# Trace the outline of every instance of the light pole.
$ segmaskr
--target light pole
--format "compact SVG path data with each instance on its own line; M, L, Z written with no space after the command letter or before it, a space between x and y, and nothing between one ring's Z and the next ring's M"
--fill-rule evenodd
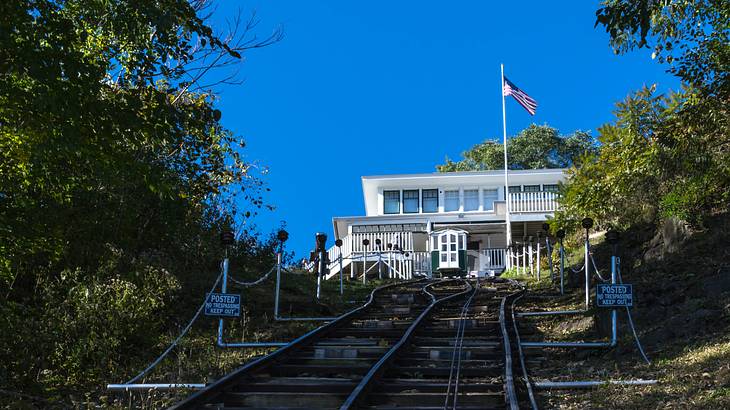
M593 219L586 217L581 222L582 227L585 228L584 260L585 278L585 305L586 311L589 307L590 297L590 279L589 242L589 231L593 224Z
M543 233L539 231L537 231L537 238L535 241L535 245L537 245L537 280L539 283L540 279L540 237Z
M339 255L339 266L340 286L340 290L341 296L342 296L344 292L343 281L343 260L342 247L343 243L342 239L337 239L334 244L338 247Z
M562 296L564 293L564 246L563 241L565 237L565 232L563 229L559 229L556 233L556 235L559 241L559 245L560 267L560 290Z
M317 254L317 285L316 296L318 300L320 299L321 285L321 277L325 274L327 267L327 260L326 245L327 235L324 233L318 232L320 233L316 233L316 246L315 250Z
M393 265L392 250L393 244L389 242L386 246L388 250L388 278L391 279L393 278L393 270L392 263Z
M606 239L608 243L612 246L611 267L611 283L616 285L617 279L617 267L618 251L617 253L619 236L618 232L613 230L609 230L606 234ZM614 307L611 312L612 322L612 340L617 340L617 311Z
M224 230L220 236L221 242L224 247L225 251L225 255L222 268L223 272L222 278L221 293L227 293L227 280L229 263L228 254L228 247L235 243L235 236L233 232L229 230ZM218 338L219 342L223 340L223 320L222 318L219 319L218 334Z
M367 246L368 248L370 241L366 238L362 240L363 248L364 248L363 257L363 284L367 283L366 282L366 275L367 269L366 271L367 253Z
M284 243L288 238L288 232L282 229L277 232L277 238L279 241L279 250L277 253L277 265L275 297L275 318L278 318L279 308L280 284L281 276L281 272L282 256Z
M378 276L379 280L382 280L382 272L381 255L382 251L381 246L381 239L376 237L375 242L375 243L377 247L378 257Z

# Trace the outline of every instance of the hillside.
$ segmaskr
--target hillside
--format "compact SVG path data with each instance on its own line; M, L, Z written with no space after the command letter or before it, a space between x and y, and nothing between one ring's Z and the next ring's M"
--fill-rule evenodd
M601 408L653 409L658 408L726 409L730 407L730 245L730 215L723 214L710 218L706 229L691 231L670 223L659 226L646 226L632 229L624 233L619 245L624 282L634 284L634 306L632 314L639 337L651 364L644 363L636 347L624 311L619 314L619 343L615 349L554 352L543 366L530 372L533 379L568 380L596 380L597 373L603 379L657 379L659 383L652 386L607 387L579 392L552 391L543 407L568 409ZM606 336L608 315L593 308L588 318L575 317L569 318L531 319L522 327L535 329L542 338L549 340L595 340ZM572 278L579 288L571 288L564 298L551 299L547 306L544 298L534 298L523 303L522 309L574 309L580 307L583 299L581 274ZM608 244L601 242L594 246L596 263L606 276L609 259ZM547 279L540 283L531 280L530 286L538 294L549 294Z

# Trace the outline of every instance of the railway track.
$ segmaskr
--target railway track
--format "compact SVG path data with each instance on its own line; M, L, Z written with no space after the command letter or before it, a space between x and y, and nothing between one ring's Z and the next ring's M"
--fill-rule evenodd
M390 285L374 290L366 304L307 334L267 356L249 363L177 404L171 409L299 409L303 408L444 409L480 409L531 408L528 396L529 388L516 373L521 370L517 345L514 341L509 301L521 292L513 282L491 281L480 284L459 279L435 281L420 281Z

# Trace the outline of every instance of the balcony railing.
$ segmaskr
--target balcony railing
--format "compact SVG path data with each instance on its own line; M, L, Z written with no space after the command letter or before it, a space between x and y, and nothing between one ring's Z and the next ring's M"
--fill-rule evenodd
M547 212L555 212L559 204L557 202L558 194L554 192L538 191L540 192L518 192L509 194L510 203L510 213Z
M491 270L500 271L505 268L505 249L499 248L489 248L487 249L482 249L478 251L467 251L467 269L470 271L475 271L486 272Z

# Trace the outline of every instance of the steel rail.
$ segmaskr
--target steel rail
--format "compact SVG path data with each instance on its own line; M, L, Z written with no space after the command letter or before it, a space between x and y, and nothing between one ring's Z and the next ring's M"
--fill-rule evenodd
M537 404L530 379L528 373L524 357L524 353L521 342L519 331L515 317L515 306L518 300L525 296L525 291L523 287L523 293L512 300L511 309L511 313L514 331L517 344L520 362L522 369L524 381L533 410L538 410L539 408Z
M513 293L502 298L500 306L499 320L502 334L505 353L505 378L504 382L505 386L505 391L508 401L511 410L519 410L519 404L514 384L514 380L512 368L512 354L510 341L506 326L505 313L505 306L507 299L517 294L518 293Z
M467 290L438 299L427 289L433 286L450 282L459 281L454 279L447 279L430 284L424 287L424 292L430 296L432 301L411 324L399 341L392 346L381 358L380 360L373 365L340 407L340 410L346 410L354 408L361 401L372 386L374 381L377 377L385 368L388 363L394 358L396 353L404 346L413 334L424 318L428 316L435 306L444 302L463 295L471 291L472 288L468 281L464 281L468 286Z
M399 282L386 285L376 288L370 293L368 301L363 305L348 312L340 316L336 319L330 322L318 327L290 342L286 345L267 355L246 364L242 366L195 393L168 408L170 410L176 410L190 408L213 395L218 393L223 389L235 383L241 377L246 374L263 368L297 349L305 343L313 340L342 323L350 319L371 305L375 298L375 294L389 288L422 282L423 280L416 281Z
M454 362L458 353L458 359L456 365L456 377L454 385L453 400L452 408L456 409L457 405L461 363L461 357L463 350L463 342L466 324L465 320L468 313L468 308L470 305L479 288L479 281L477 277L475 288L469 298L465 303L460 314L460 319L454 342L454 348L452 351L452 357L451 366L445 399L444 408L448 407L449 398L451 394L451 389L454 367Z

